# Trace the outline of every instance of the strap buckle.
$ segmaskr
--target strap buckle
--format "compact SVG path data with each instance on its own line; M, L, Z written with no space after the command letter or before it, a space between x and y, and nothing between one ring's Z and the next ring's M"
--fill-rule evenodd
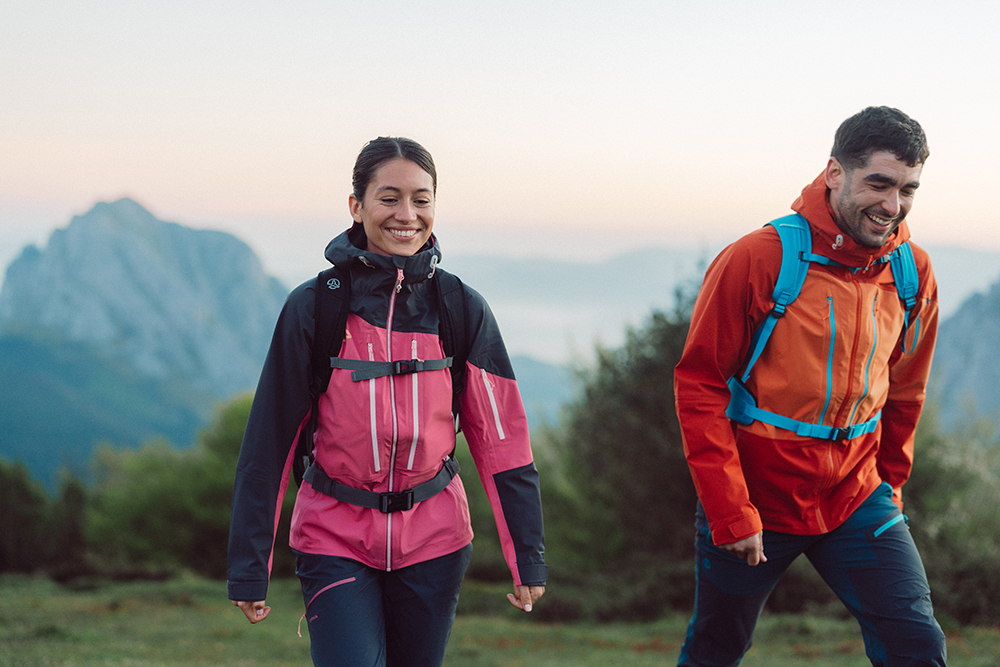
M851 429L847 428L835 428L831 435L831 440L846 440L850 439Z
M412 359L408 361L404 360L393 362L393 375L410 374L418 372L421 362L417 359Z
M383 493L379 494L379 511L383 513L390 513L412 509L414 504L413 493L413 489L404 491L391 493Z

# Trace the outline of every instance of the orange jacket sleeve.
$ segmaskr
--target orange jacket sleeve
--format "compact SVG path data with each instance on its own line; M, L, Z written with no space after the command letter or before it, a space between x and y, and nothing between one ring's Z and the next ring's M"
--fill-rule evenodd
M693 311L691 325L683 354L674 374L675 401L687 460L697 493L707 515L715 544L732 543L760 532L763 527L758 512L750 500L733 429L725 414L730 398L727 381L738 370L747 354L750 339L773 305L771 298L781 257L781 245L776 230L768 226L748 235L726 248L709 267Z

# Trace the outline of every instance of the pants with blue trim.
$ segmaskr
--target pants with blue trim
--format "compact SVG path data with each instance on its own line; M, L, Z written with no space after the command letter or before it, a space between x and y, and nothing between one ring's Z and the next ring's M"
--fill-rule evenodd
M869 660L875 667L946 666L945 636L934 617L926 575L903 514L892 501L892 488L884 482L840 527L826 534L805 536L763 531L763 545L767 561L751 567L734 555L713 545L701 504L696 515L696 605L678 663L678 667L728 667L737 665L751 645L756 622L767 598L783 573L797 556L804 553L821 576L859 622Z
M471 557L472 548L470 544L454 553L389 572L371 568L348 558L296 553L297 565L296 573L300 580L306 607L305 617L308 623L312 659L316 667L440 667L455 616L460 586Z

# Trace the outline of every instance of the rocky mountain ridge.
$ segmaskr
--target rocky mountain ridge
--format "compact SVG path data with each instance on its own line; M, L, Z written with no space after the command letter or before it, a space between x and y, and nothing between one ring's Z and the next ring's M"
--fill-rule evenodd
M99 203L83 216L75 216L67 228L54 231L45 250L29 245L8 268L0 298L0 336L47 336L93 346L110 358L120 360L152 379L182 381L218 397L253 388L286 288L265 274L257 255L241 240L223 232L196 230L159 220L132 199L122 199L113 203Z
M243 241L223 232L195 230L159 220L133 200L124 199L111 203L101 203L53 233L44 249L28 245L8 268L0 299L0 458L23 461L32 473L52 489L63 467L86 476L94 447L103 441L119 447L136 447L159 437L181 447L192 444L220 401L254 388L286 290L277 280L266 275L257 256Z

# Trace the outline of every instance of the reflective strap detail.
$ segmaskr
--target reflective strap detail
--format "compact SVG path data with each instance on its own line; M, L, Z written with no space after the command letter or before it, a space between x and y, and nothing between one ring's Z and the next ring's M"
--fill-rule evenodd
M419 428L418 375L414 372L412 382L413 434L407 467L408 470L412 470L419 436ZM415 359L417 355L417 340L411 340L411 353Z
M376 391L374 379L369 381L370 416L371 436L375 471L379 473L381 469L379 452L376 413ZM370 359L374 357L373 345L369 343L368 348Z
M443 359L423 360L416 359L388 362L381 362L331 357L330 362L331 368L338 369L352 370L351 377L354 382L373 379L386 376L407 374L433 370L442 370L452 367L453 357L447 357Z
M315 463L306 470L303 479L310 484L315 491L334 498L342 502L379 511L386 514L410 509L418 502L429 499L447 487L460 470L459 463L450 455L437 474L431 479L405 491L390 493L380 493L352 487L340 483L330 478Z
M491 406L495 421L495 425L497 430L499 439L504 441L505 435L500 418L499 410L493 390L493 387L489 379L485 369L481 369L481 373Z
M874 537L878 537L887 530L894 525L899 522L905 519L905 515L900 514L886 522L875 531L873 535Z

